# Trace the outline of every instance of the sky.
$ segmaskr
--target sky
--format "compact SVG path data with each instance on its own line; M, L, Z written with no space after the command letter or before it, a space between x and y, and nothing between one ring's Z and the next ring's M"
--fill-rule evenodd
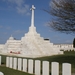
M74 35L68 34L57 32L48 27L47 24L52 18L52 16L46 12L42 10L44 9L48 9L50 5L50 0L0 0L0 44L2 44L6 43L7 39L8 40L11 35L15 38L17 39L21 39L21 36L22 38L25 34L26 33L27 33L31 24L31 13L30 9L32 6L33 4L36 8L35 11L35 15L34 19L35 17L35 22L34 24L38 33L40 33L41 37L47 38L50 39L51 44L52 43L58 43L56 44L61 43L72 43L74 38Z

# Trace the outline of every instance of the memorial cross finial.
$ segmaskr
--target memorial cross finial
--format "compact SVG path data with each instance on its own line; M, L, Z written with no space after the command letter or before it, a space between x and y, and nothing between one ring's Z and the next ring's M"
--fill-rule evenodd
M32 10L32 14L31 21L31 26L34 26L34 10L35 8L33 4L32 7L30 10Z

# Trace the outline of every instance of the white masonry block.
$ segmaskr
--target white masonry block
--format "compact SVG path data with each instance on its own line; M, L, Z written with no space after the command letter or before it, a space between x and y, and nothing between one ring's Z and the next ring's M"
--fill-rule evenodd
M41 64L40 60L35 60L35 75L42 75L40 74L41 72Z
M51 75L59 75L59 63L57 62L52 62L51 65Z
M17 69L17 58L13 58L13 69Z
M9 66L11 69L13 67L12 63L13 65L13 58L11 56L9 60L10 64L9 62L10 65Z
M67 63L63 63L62 66L62 75L71 75L71 64Z
M47 61L43 61L42 68L42 75L49 75L49 62Z
M30 59L28 61L28 73L34 74L33 73L33 61L34 60Z
M23 71L26 72L27 72L27 59L23 59Z
M4 75L4 73L2 72L0 72L0 75Z
M10 60L9 62L9 57L6 57L6 67L10 67L9 66Z
M1 64L1 55L0 57L0 66Z
M20 70L21 72L22 68L22 58L18 58L18 70Z

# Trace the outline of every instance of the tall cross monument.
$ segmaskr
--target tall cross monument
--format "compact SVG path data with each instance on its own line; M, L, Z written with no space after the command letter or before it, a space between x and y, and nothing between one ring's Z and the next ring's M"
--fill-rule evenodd
M34 27L34 10L35 8L33 4L32 7L30 10L32 10L31 22L31 27Z

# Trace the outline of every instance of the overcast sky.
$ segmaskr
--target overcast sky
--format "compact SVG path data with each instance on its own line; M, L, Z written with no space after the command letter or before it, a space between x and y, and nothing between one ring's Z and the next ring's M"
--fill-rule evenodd
M38 34L39 32L41 36L45 38L49 38L50 40L50 42L55 43L72 43L74 36L75 35L61 33L51 30L48 26L47 28L47 23L50 22L48 21L52 19L51 15L50 15L44 11L43 10L43 9L47 9L49 8L50 0L0 0L0 44L2 44L6 42L8 38L12 35L14 38L21 39L21 36L22 38L25 34L26 33L28 32L29 27L31 24L31 13L30 9L33 4L36 8L35 13L35 24Z

